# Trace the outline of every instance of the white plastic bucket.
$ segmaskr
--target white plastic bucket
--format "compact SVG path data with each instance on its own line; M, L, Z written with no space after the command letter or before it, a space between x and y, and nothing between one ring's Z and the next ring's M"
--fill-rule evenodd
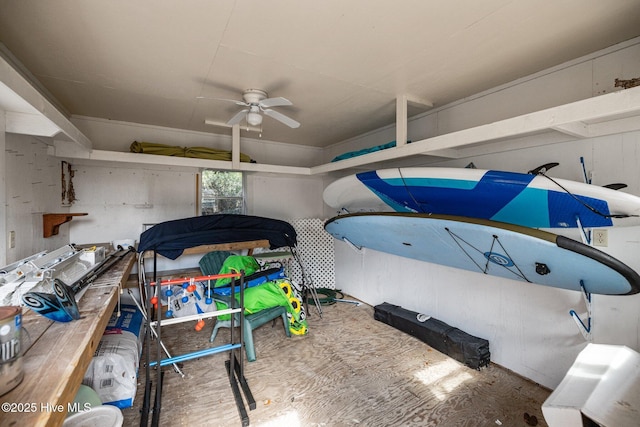
M114 406L108 405L96 406L90 410L76 413L67 417L63 423L63 427L121 427L123 424L123 416L121 410Z

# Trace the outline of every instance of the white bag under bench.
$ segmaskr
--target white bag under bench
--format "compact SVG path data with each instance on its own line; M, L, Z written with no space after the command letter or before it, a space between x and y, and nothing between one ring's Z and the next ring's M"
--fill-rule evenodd
M121 305L121 315L117 318L117 310L112 316L101 340L97 347L83 380L83 384L90 386L97 392L104 404L108 404L123 408L131 407L137 390L137 377L144 336L144 324L143 317L135 305Z

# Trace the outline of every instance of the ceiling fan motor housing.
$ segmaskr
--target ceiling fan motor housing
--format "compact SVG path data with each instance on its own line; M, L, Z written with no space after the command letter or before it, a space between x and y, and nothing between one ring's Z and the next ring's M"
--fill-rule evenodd
M267 98L267 93L264 91L256 89L248 89L244 91L243 96L244 101L248 104L257 104L261 101Z

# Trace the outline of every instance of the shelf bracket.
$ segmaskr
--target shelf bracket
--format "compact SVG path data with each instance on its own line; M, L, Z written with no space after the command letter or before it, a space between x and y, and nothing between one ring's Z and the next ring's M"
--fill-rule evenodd
M49 214L43 214L43 237L46 238L50 237L59 233L59 226L63 224L72 220L74 216L85 216L89 213L51 213Z

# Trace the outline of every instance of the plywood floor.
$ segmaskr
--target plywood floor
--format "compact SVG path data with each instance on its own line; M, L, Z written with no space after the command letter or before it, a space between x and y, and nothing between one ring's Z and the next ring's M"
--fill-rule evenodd
M248 412L251 426L471 426L520 426L535 425L534 415L539 426L546 426L540 406L551 392L494 364L480 370L473 370L438 352L415 338L374 319L372 306L338 303L323 307L324 314L321 320L313 307L309 321L310 330L307 336L286 338L280 318L274 327L269 323L254 331L257 361L245 364L245 375L257 403L257 409ZM160 424L164 426L240 426L241 422L224 368L228 352L183 362L184 379L166 367ZM228 329L222 329L213 345L207 342L214 324L210 319L202 332L196 332L192 323L168 326L162 329L163 340L173 356L228 342ZM141 367L138 393L133 407L123 410L126 426L139 425L145 371Z

